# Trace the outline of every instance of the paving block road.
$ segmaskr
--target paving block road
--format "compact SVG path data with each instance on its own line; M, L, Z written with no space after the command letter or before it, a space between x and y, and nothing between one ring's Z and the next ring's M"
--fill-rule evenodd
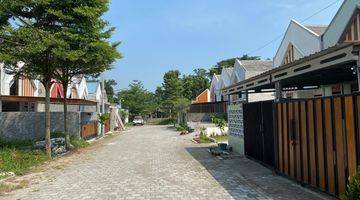
M301 199L329 199L330 197L302 187L291 181L275 174L270 170L246 158L240 158L224 160L211 156L207 150L208 145L193 144L190 140L192 136L181 136L171 128L164 126L146 126L142 127L135 127L125 133L103 140L81 153L57 160L56 162L65 164L34 174L31 178L28 187L13 192L0 198L7 199L85 199L127 199L131 200L144 199L171 199L198 200L203 199L207 200L246 199L290 199L294 200Z

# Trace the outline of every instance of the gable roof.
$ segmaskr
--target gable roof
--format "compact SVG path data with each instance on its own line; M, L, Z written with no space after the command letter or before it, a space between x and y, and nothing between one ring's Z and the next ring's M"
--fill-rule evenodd
M221 81L223 85L222 86L222 87L226 87L230 85L231 83L231 77L233 70L233 68L223 68L221 74Z
M243 66L246 71L266 71L271 69L273 64L273 62L272 61L256 60L240 60L241 65Z
M274 58L273 63L274 67L282 66L284 58L290 43L293 45L297 51L298 54L294 55L296 60L300 58L311 54L317 52L321 50L321 37L314 31L321 31L314 28L319 26L310 26L310 28L307 27L292 19L278 48ZM313 30L309 29L313 27Z
M313 32L320 36L323 35L323 34L326 30L327 29L327 25L306 25L305 27L309 29Z
M359 8L360 4L360 0L344 0L341 6L334 17L325 31L323 35L323 49L327 49L328 48L336 45L341 37L353 15L354 11L355 11Z

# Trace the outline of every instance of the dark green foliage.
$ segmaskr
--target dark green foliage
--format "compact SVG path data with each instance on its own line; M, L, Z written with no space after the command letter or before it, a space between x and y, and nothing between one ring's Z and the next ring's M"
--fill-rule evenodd
M360 168L358 168L357 173L356 172L355 176L351 177L348 185L347 192L341 199L344 200L359 200L360 198Z
M95 76L107 69L110 69L110 64L122 56L115 50L120 43L110 44L108 40L115 28L108 28L108 22L103 19L102 15L108 10L109 0L80 0L76 1L62 0L33 0L29 1L19 0L2 0L0 8L0 37L3 41L0 50L0 59L4 64L5 70L9 73L33 79L37 79L41 81L45 88L45 133L47 154L51 158L50 139L50 111L49 107L50 97L50 89L53 79L56 79L62 83L65 94L68 85L74 76L83 75ZM68 135L66 125L65 132ZM18 64L22 61L22 65Z
M180 78L181 73L177 70L173 70L166 72L164 75L163 81L163 85L162 86L164 90L163 91L164 99L171 100L173 100L182 97L183 86L182 82Z
M190 100L194 100L197 96L210 87L210 81L207 76L207 71L204 69L195 69L194 72L194 74L188 75L184 75L182 79L183 85L183 96L188 99Z
M213 115L211 116L212 122L213 123L221 130L222 134L224 134L224 128L226 127L227 123L224 117L220 115Z
M152 122L152 124L157 125L170 125L176 123L176 120L170 118L167 118L158 120Z
M116 98L114 88L117 84L117 82L115 80L111 79L110 80L106 80L104 81L105 83L105 89L108 99L109 102L112 103L118 103L118 99Z
M30 147L32 147L33 143L31 140L14 140L10 141L4 140L0 140L0 148L13 148L26 149Z
M99 123L102 125L104 125L106 121L110 119L110 115L107 113L103 113L105 114L102 114L98 116L99 118Z
M129 86L128 89L123 90L118 93L118 98L121 99L122 107L126 109L129 109L129 112L131 116L140 115L146 115L151 113L156 107L156 103L154 99L154 95L146 90L143 85L141 81L134 80Z

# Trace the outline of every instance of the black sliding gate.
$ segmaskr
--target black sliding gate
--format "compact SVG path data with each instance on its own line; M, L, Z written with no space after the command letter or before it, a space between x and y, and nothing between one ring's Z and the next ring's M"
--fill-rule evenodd
M244 104L243 112L244 122L244 131L245 155L252 158L257 160L271 167L275 167L274 137L273 120L273 101L264 101L260 102L248 103Z

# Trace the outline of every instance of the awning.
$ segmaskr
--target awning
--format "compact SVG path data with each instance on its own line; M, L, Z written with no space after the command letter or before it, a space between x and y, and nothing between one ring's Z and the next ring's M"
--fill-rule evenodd
M316 86L334 84L347 81L352 81L357 79L357 76L353 72L351 68L357 65L360 46L360 43L343 43L308 56L289 64L278 67L251 78L245 80L223 89L222 94L227 95L236 94L245 91L250 91L258 93L267 91L275 88L275 83L280 81L283 88L294 88L300 90L310 86Z

